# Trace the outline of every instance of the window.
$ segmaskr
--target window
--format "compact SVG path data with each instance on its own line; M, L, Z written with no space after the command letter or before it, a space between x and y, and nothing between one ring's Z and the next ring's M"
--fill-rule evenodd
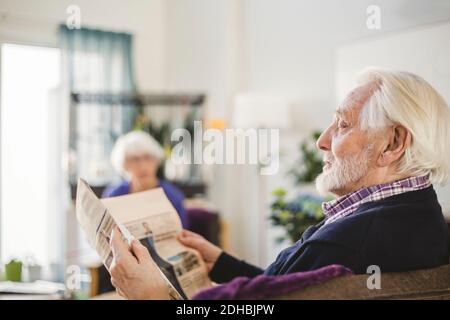
M53 200L49 177L56 168L49 168L51 162L49 156L53 139L52 134L55 123L50 112L50 93L60 84L60 50L55 48L7 44L2 44L1 49L1 149L0 202L1 206L0 217L0 258L3 263L13 257L23 259L31 256L40 264L46 266L56 260L54 234L58 229L52 216Z

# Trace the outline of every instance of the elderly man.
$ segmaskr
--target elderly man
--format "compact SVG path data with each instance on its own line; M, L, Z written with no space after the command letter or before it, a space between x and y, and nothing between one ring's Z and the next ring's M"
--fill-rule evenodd
M277 258L266 270L250 265L227 254L198 235L185 231L180 235L180 242L198 250L206 262L209 269L211 279L219 283L227 282L238 276L277 275L316 269L331 264L342 264L357 273L365 273L370 265L378 265L383 273L435 267L449 263L449 233L439 204L432 183L446 183L450 170L448 155L450 148L450 110L441 96L423 79L411 73L373 69L368 69L362 74L360 85L351 91L336 111L334 119L318 140L317 145L324 153L324 168L316 183L318 191L335 193L336 199L322 205L326 218L323 222L306 230L301 239L292 246L282 251ZM112 281L120 294L128 298L168 298L169 294L146 250L136 242L132 247L135 258L114 231L112 242L115 260L111 269Z

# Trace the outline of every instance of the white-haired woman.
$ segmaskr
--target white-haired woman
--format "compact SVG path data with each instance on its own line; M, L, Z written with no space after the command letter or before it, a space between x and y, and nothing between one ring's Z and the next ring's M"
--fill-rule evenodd
M142 131L133 131L120 137L116 142L111 155L111 161L113 166L124 179L120 184L108 186L103 193L103 197L111 197L123 195L136 192L145 191L154 188L161 187L164 191L178 213L180 217L183 227L187 228L187 218L183 204L184 196L182 192L174 185L157 177L157 171L160 164L164 157L164 151L158 142L150 135Z

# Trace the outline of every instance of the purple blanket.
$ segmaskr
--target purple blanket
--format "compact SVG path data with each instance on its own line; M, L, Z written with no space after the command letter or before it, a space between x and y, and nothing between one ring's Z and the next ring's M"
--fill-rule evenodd
M246 300L267 299L278 297L309 286L322 283L334 278L346 275L351 275L352 271L340 265L329 265L316 270L304 272L299 272L285 275L273 276L260 275L254 278L242 277L237 277L228 283L217 286L213 288L202 290L193 297L194 300L219 300L242 299Z

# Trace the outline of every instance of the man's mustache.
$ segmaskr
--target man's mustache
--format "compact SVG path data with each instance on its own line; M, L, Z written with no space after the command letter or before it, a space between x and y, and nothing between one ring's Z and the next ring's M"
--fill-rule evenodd
M334 157L330 154L325 154L322 161L323 161L324 164L328 163L331 164L335 161Z

